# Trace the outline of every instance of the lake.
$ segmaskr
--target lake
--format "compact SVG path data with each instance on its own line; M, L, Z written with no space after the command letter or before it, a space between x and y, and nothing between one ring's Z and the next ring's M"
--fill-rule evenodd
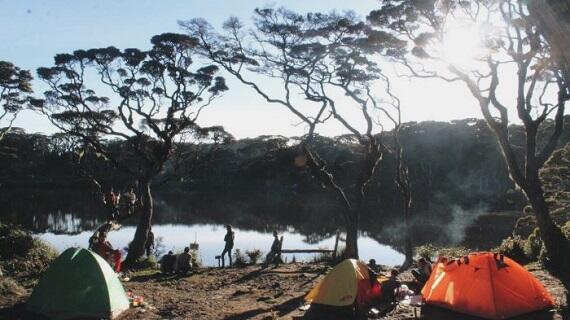
M215 256L220 254L224 246L223 240L226 230L223 225L209 224L184 225L179 224L166 224L162 225L154 225L153 230L156 239L160 238L164 251L172 250L179 253L187 246L195 241L199 244L199 257L203 264L209 266L216 266ZM360 258L365 261L374 258L379 263L387 265L397 265L403 262L405 256L386 245L383 245L372 239L364 236L359 239ZM235 234L235 242L234 249L240 249L243 254L246 250L261 249L265 254L269 251L273 238L271 232L264 232L245 230L234 228ZM42 233L37 235L52 245L60 252L69 247L86 247L92 232L86 231L72 235L66 234ZM291 230L279 233L284 237L283 249L334 249L335 237L326 238L316 243L307 244L306 237ZM136 228L132 226L124 226L119 230L109 232L108 239L115 248L125 248L132 239ZM284 254L283 258L290 262L294 255L297 261L307 261L313 258L315 254L299 254Z
M161 238L164 253L170 250L179 252L196 240L200 247L199 255L204 265L212 266L216 264L214 257L220 254L224 244L225 224L231 224L236 231L235 248L243 251L257 249L267 253L273 240L272 231L277 230L284 238L283 249L334 249L335 233L343 230L342 212L338 212L325 201L280 203L257 196L252 198L230 197L223 194L205 196L201 194L176 193L176 194L156 194L153 227L156 239ZM29 229L60 251L72 246L87 246L88 238L106 220L106 210L91 193L83 191L42 190L27 192L14 191L0 196L1 221L15 223ZM361 235L359 239L359 251L361 259L365 261L374 258L379 263L387 265L397 265L403 262L402 250L404 229L401 219L390 219L376 212L364 212L361 222ZM462 242L466 230L481 213L464 211L463 214L455 214L450 218L438 218L437 214L416 214L412 224L414 244L456 245ZM124 220L121 230L110 232L109 239L115 248L126 248L134 235L137 217ZM311 260L315 254L294 254L296 260ZM288 253L284 258L290 261L294 256Z

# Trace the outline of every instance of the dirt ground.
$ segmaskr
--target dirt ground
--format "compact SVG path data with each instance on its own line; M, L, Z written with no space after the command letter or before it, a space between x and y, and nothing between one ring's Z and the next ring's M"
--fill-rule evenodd
M194 274L183 276L165 276L156 271L149 271L133 275L129 282L123 282L126 290L137 296L142 296L147 306L132 308L122 315L120 319L217 319L300 319L305 313L298 308L304 305L303 297L329 269L323 264L296 263L263 269L259 266L252 266L244 268L216 269L204 269ZM560 281L547 272L531 266L529 269L541 280L555 298L559 306L556 310L532 314L516 318L517 320L554 319L570 319L566 290ZM3 297L0 301L0 319L37 319L23 312L26 295L18 297ZM456 319L468 320L473 318L435 308L417 308L415 311L418 318L435 320ZM395 309L381 318L389 320L414 319L414 309L408 306L398 305ZM400 277L405 281L411 276L404 272Z

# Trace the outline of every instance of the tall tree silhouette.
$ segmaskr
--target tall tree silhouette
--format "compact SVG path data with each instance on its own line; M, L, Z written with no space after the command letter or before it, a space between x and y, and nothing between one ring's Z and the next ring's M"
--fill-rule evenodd
M181 26L192 36L200 40L199 50L202 54L220 66L271 104L281 105L293 113L308 130L299 147L303 155L298 164L308 167L313 177L323 186L332 190L344 208L343 214L347 234L346 257L358 257L357 241L361 212L366 199L366 189L382 158L384 148L379 136L382 126L379 121L382 106L372 89L373 83L384 88L389 81L378 65L369 55L378 53L388 56L402 55L404 43L387 33L370 29L352 13L339 14L333 13L328 14L320 13L299 14L283 8L255 9L252 29L248 31L237 18L231 18L226 21L223 34L216 33L206 21L199 19L181 22ZM342 186L326 162L311 146L318 126L326 121L337 121L353 138L363 151L357 166L358 170L351 184ZM354 107L359 111L359 120L349 116L346 105Z
M21 70L20 68L9 62L0 60L0 121L4 120L8 122L8 126L5 128L0 130L0 142L5 134L11 129L12 125L15 120L18 113L25 107L30 106L41 107L41 101L34 99L29 96L32 92L31 80L33 79L31 73L26 70Z
M381 9L369 13L369 19L373 24L391 31L408 40L413 48L410 55L401 61L415 77L438 77L450 82L462 81L478 103L486 123L495 134L508 167L511 178L523 192L532 206L548 255L555 265L570 268L570 243L563 235L559 227L552 221L539 176L539 171L554 151L562 133L566 101L570 100L570 92L564 69L556 52L537 27L536 20L529 16L528 2L511 0L491 1L402 1L383 1ZM464 54L474 56L472 65L456 65L445 59L441 49L449 29L449 22L459 19L480 29L480 45L483 51L479 53L469 52ZM521 146L512 143L509 113L514 111L524 126L525 143ZM500 83L513 74L516 83L510 99L499 93ZM539 139L541 130L548 133L546 139Z
M141 196L141 203L138 225L125 262L130 264L143 255L153 215L153 199L151 191L151 182L164 168L165 164L175 151L176 139L183 135L199 139L221 129L221 127L201 128L197 121L202 110L227 89L224 78L216 75L218 67L211 65L202 66L194 70L191 51L198 43L197 39L180 34L166 33L151 38L152 48L147 51L136 49L119 50L113 47L76 51L71 54L59 54L55 56L55 66L48 68L38 68L38 76L51 87L44 93L46 102L44 112L55 126L67 134L81 140L84 150L92 151L112 162L116 167L132 176L137 181ZM119 139L127 143L120 154L110 152L106 139Z

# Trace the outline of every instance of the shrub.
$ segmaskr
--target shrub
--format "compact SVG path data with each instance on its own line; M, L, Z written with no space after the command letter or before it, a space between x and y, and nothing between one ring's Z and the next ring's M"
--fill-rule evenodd
M151 257L142 257L136 260L133 264L129 266L131 270L132 269L136 270L151 269L155 269L158 267L158 263L155 257L153 256L149 256Z
M8 260L19 256L23 256L33 247L34 243L34 238L30 233L23 230L16 226L3 224L0 224L0 259L4 260Z
M33 237L31 233L16 226L0 224L0 268L6 275L16 279L24 279L27 281L33 281L39 277L49 266L52 261L59 255L51 246L39 239Z
M26 290L17 283L17 282L10 278L6 277L0 277L0 296L11 296L15 295L19 296L25 294Z
M436 258L442 256L453 258L461 257L469 254L470 250L464 247L439 247L429 244L423 245L415 248L415 254L417 257L421 257L432 261Z
M260 258L262 257L263 253L260 249L256 249L252 250L248 250L245 252L249 259L250 264L257 264Z
M515 236L513 237L509 237L503 240L501 244L493 250L497 252L505 255L521 264L525 264L529 262L528 256L525 253L524 249L526 241L519 236Z
M200 251L197 249L193 250L190 251L190 252L192 256L192 264L193 268L201 268L203 265L201 258Z
M570 221L567 221L561 228L564 235L570 240Z
M524 243L524 252L529 259L529 260L533 261L537 260L540 254L543 244L540 235L539 229L535 228L533 232L532 232Z
M233 255L233 262L234 266L239 267L243 267L247 265L247 262L245 256L241 251L240 249L236 249Z

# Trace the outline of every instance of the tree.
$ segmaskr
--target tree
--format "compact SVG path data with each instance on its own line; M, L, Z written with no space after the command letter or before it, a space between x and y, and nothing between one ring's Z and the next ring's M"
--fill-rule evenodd
M567 1L561 0L533 0L528 2L528 8L529 16L537 26L537 30L545 39L548 43L551 49L550 55L561 71L567 89L570 90L570 6Z
M326 14L320 13L298 14L283 8L277 9L255 9L253 30L247 30L237 18L231 18L226 21L223 34L217 34L205 20L197 19L179 23L192 36L200 39L199 52L223 68L241 82L252 89L269 103L280 105L292 112L308 129L299 146L302 154L298 159L297 164L308 168L314 178L323 186L332 190L344 208L343 215L347 234L346 257L358 258L358 247L357 243L360 215L366 199L366 189L382 158L384 148L379 136L382 126L376 116L381 107L371 88L374 82L389 82L377 64L368 56L373 53L380 53L389 56L401 54L403 43L385 32L377 32L369 28L352 13L338 14L334 13ZM354 137L362 152L353 181L343 187L323 158L311 147L318 125L334 118ZM358 121L351 120L341 106L347 104L357 107L362 117ZM279 93L275 93L275 87L280 88Z
M529 17L526 2L512 0L490 1L403 1L385 1L381 9L370 13L369 20L376 25L389 29L408 39L413 46L412 53L403 63L415 77L438 77L447 81L462 81L478 103L487 124L496 136L509 170L510 177L523 192L532 206L548 255L556 266L570 266L570 260L567 255L570 249L570 244L561 231L552 221L539 176L539 172L556 147L562 133L566 100L570 100L570 92L564 76L564 71L553 57L553 49L538 30L533 20ZM450 23L460 20L478 29L481 39L479 46L482 52L468 52L464 54L473 56L474 65L460 65L452 63L445 56L445 43ZM523 147L512 143L509 116L509 110L515 110L524 127L525 141ZM516 72L513 96L517 99L512 103L499 93L499 85L512 71L512 67ZM546 139L539 139L541 131L548 132ZM441 67L429 67L436 64Z
M113 47L76 51L71 54L59 54L55 56L55 67L37 69L39 77L49 85L50 90L45 92L46 106L44 112L55 126L65 133L80 140L84 151L94 153L112 162L114 166L133 177L139 186L141 203L138 225L125 262L130 264L143 255L144 247L151 224L153 213L153 200L151 190L151 182L162 170L175 151L175 138L190 134L194 138L202 138L220 130L220 128L201 128L197 122L201 111L227 88L224 78L216 75L218 68L210 64L192 71L193 58L191 51L198 43L197 39L180 34L166 33L152 37L150 50L128 49L121 51ZM111 152L106 139L121 139L125 145L119 154Z
M24 108L32 103L33 105L37 105L38 101L31 98L28 94L32 93L32 84L31 86L32 77L29 71L21 69L9 62L0 60L0 105L2 109L0 112L0 121L4 120L8 120L8 126L0 130L0 142L7 132L11 129L12 125L15 120L18 113Z

